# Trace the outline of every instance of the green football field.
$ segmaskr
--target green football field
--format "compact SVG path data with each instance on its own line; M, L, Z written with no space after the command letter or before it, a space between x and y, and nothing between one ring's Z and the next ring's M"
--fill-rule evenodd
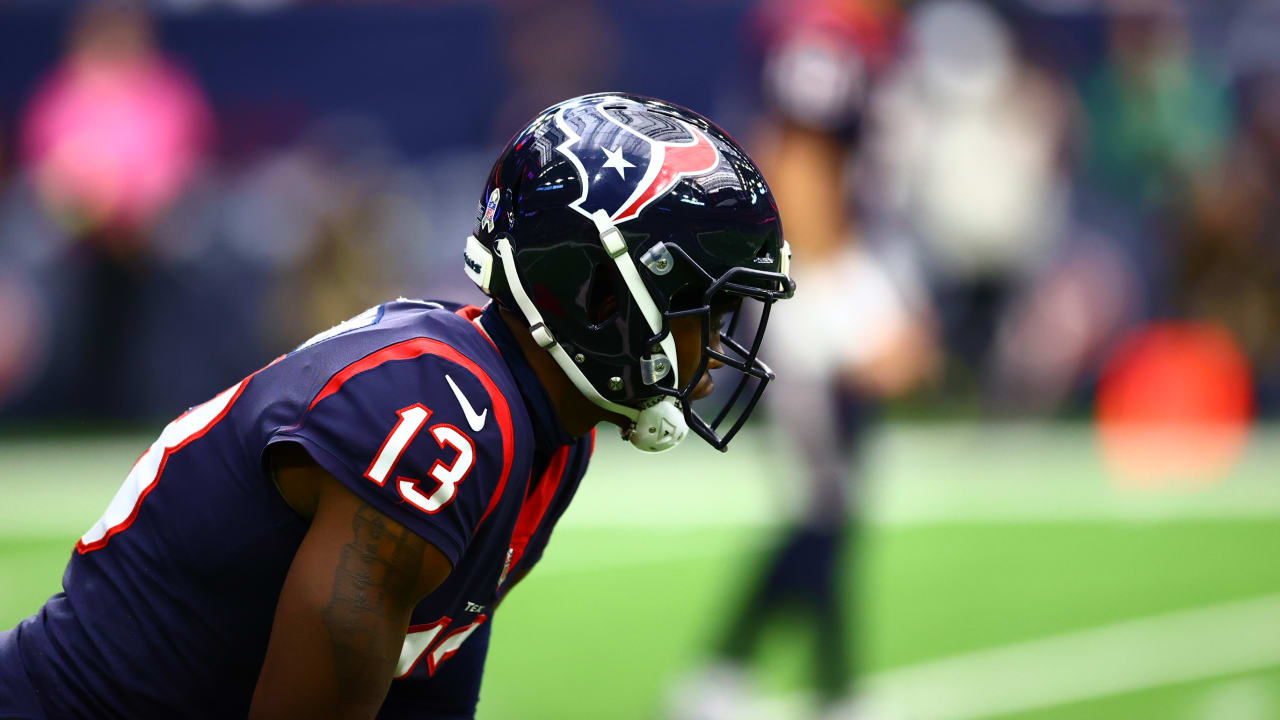
M873 718L916 719L1210 718L1227 720L1280 717L1280 429L1258 430L1236 471L1216 485L1133 489L1110 481L1085 425L995 426L925 423L888 426L872 444L862 497L865 525L849 558L854 649L865 672L859 687ZM728 456L688 444L665 458L646 458L602 435L594 465L539 568L514 591L498 615L481 704L480 718L661 718L661 699L680 674L697 667L791 508L801 502L797 471L768 435L741 436ZM8 628L55 591L75 538L93 523L150 437L0 438L0 628ZM808 643L814 630L797 623L768 628L758 671L762 718L807 718Z

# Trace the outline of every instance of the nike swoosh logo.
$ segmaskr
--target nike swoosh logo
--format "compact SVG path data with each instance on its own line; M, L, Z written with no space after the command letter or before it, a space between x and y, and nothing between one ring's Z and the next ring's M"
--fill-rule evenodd
M488 408L480 413L476 413L474 409L460 389L450 376L446 374L445 378L456 397L463 411L470 429L474 432L478 432L483 428L487 418Z

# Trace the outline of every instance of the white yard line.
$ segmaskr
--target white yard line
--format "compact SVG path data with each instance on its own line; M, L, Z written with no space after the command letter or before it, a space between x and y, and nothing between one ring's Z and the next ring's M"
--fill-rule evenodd
M1119 488L1106 477L1088 425L1065 423L1050 424L900 423L885 426L870 445L863 508L866 522L877 525L910 526L958 522L991 524L1054 523L1188 519L1263 519L1280 517L1280 484L1273 482L1273 469L1280 460L1280 424L1258 429L1238 470L1217 486L1147 490ZM785 521L793 508L804 506L805 483L775 436L752 427L727 455L689 442L662 458L642 458L631 448L602 435L595 461L562 527L655 529L771 527ZM150 437L129 435L91 438L0 439L0 531L15 533L76 536L98 518Z
M870 675L862 681L866 702L877 712L871 717L898 720L969 720L1050 707L1146 689L1280 666L1280 595L1276 594L1111 623L1073 632L931 660ZM685 547L680 559L638 551L554 559L554 552L533 574L541 578L681 561L689 557L723 557L735 551L731 544ZM797 695L769 699L760 716L774 719L803 717L808 698Z
M1048 707L1229 674L1280 666L1280 593L1252 599L1110 624L1067 634L963 654L875 674L867 678L865 685L870 706L886 708L891 716L911 720L965 720Z
M1052 707L1164 686L1280 666L1280 593L1276 594L1111 623L1073 632L931 660L869 675L863 682L864 698L873 718L899 720L971 720ZM680 559L637 552L565 558L540 566L533 576L543 578L603 570L677 562L691 555L720 558L734 551L731 545L716 545L687 548ZM808 717L809 697L800 694L766 698L754 717L776 720Z

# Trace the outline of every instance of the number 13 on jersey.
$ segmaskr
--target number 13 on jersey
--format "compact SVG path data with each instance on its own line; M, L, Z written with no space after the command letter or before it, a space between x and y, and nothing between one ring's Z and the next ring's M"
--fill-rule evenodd
M404 500L426 513L433 514L447 506L456 496L457 487L467 476L475 462L475 446L472 439L452 424L438 422L427 430L442 450L450 448L457 454L447 466L440 459L434 462L427 474L438 484L429 494L421 491L418 479L401 476L396 477L396 488ZM419 403L397 410L398 420L364 474L366 478L381 486L385 485L390 474L432 414L430 409Z

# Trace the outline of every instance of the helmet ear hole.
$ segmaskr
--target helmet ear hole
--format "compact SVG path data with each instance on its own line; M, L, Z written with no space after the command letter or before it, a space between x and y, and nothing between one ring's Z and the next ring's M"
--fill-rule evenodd
M613 321L618 315L620 279L615 268L611 264L601 263L596 267L589 284L587 301L588 300L589 321L593 327L600 327Z

